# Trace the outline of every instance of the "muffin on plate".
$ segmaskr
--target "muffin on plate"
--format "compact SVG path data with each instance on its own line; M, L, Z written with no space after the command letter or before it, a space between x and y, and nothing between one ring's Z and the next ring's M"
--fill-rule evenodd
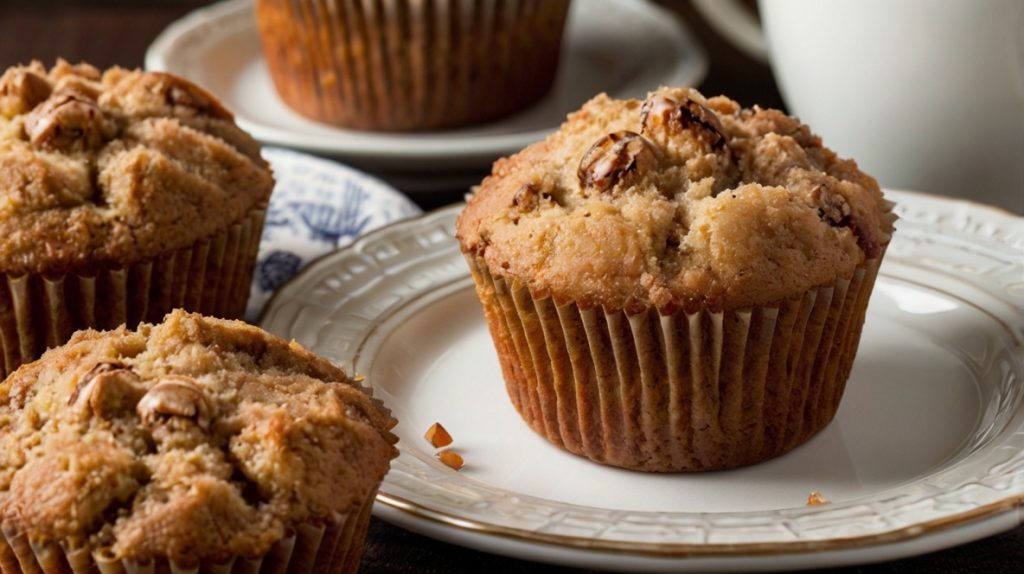
M300 347L238 321L220 320L175 310L159 325L141 324L137 330L83 331L31 364L24 365L0 385L0 565L4 572L60 571L89 572L354 572L358 567L374 495L395 454L392 418L386 408L340 369Z
M0 376L39 356L44 349L62 344L78 329L137 325L141 321L159 321L169 310L179 307L227 318L240 317L244 311L266 206L274 181L257 143L234 124L232 116L213 96L184 79L165 74L113 69L102 73L91 66L59 62L49 71L38 63L10 68L0 78L0 338L2 345Z
M457 236L473 274L511 400L531 428L564 449L602 463L645 471L688 471L722 469L759 462L791 450L826 426L837 410L857 347L870 292L895 219L875 180L829 150L804 124L774 109L743 109L726 97L706 98L690 88L661 88L642 101L596 97L571 116L556 134L495 165L457 220Z
M263 51L276 90L286 104L308 118L342 127L371 130L404 131L449 128L490 120L527 107L547 93L555 77L569 0L527 0L504 2L493 0L456 0L433 2L405 0L384 3L361 0L256 0L256 11Z

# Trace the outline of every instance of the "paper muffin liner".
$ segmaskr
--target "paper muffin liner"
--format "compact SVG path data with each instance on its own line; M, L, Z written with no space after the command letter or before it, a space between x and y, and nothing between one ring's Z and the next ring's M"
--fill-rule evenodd
M638 313L585 307L571 301L560 305L549 297L534 297L527 288L491 274L483 259L467 255L512 403L531 428L557 446L600 463L637 470L665 472L717 470L751 464L783 454L810 439L833 419L839 405L859 342L867 306L882 256L866 261L851 277L774 305L734 311L661 314L653 307Z
M478 0L438 0L433 2L352 0L259 0L256 5L263 50L275 87L284 101L299 113L316 120L345 127L380 130L417 130L441 128L489 120L525 107L547 93L555 76L569 0L528 0L505 2Z
M7 573L32 572L85 574L98 572L102 574L151 574L167 572L173 574L309 574L313 573L350 574L357 572L363 550L376 490L348 514L335 516L319 521L300 524L262 556L252 557L236 556L225 562L201 562L187 566L164 560L139 563L117 557L103 549L91 551L87 548L72 548L56 542L38 544L30 541L26 535L6 527L0 529L0 571Z
M31 274L16 276L0 272L0 346L2 350L0 373L5 377L22 364L38 358L45 349L65 343L75 331L86 328L111 329L125 323L132 329L141 321L159 322L167 312L178 307L222 318L239 318L243 316L256 260L266 206L260 206L221 232L187 247L125 267L103 270L95 274Z

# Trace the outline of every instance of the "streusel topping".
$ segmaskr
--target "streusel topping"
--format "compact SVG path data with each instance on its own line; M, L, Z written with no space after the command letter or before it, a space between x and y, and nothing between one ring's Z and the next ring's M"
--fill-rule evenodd
M614 100L600 94L570 116L557 133L509 158L499 160L469 202L457 224L457 235L465 253L482 258L490 272L527 286L535 295L618 309L654 305L666 311L681 308L733 309L771 303L848 276L867 258L876 258L890 239L894 217L875 180L822 145L807 126L775 109L744 109L726 97L706 98L691 88L661 88L642 100Z
M142 562L163 557L182 565L197 560L224 560L234 556L260 556L299 523L325 521L350 511L373 493L396 453L390 413L338 367L298 346L241 322L212 319L178 310L158 325L142 324L138 330L80 331L69 343L20 368L0 385L0 515L5 531L24 532L35 542L57 541L69 548L88 547L116 557Z
M123 266L190 245L243 218L253 208L267 201L274 183L266 162L260 157L258 144L234 124L233 117L213 96L188 81L168 74L114 69L103 72L84 64L72 65L60 60L50 71L38 63L10 68L0 78L0 271L12 274L47 272L91 272L99 265Z

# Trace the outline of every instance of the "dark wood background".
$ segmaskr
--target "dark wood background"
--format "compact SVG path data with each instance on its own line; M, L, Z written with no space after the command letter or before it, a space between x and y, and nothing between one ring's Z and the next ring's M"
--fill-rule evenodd
M51 64L58 56L73 61L86 61L102 68L114 65L141 67L146 47L166 25L196 7L210 3L202 0L0 0L0 69L35 59ZM539 572L544 573L579 572L573 569L553 567L469 550L414 534L375 519L371 527L361 571L371 573ZM708 52L710 67L700 89L707 94L725 93L747 106L757 104L768 107L784 107L768 67L749 59L711 31L686 0L659 0L687 23ZM1024 572L1024 527L981 541L919 557L868 566L823 570L832 574L886 574L911 573L994 574ZM417 194L412 197L426 209L458 200L465 190L456 189L430 194Z

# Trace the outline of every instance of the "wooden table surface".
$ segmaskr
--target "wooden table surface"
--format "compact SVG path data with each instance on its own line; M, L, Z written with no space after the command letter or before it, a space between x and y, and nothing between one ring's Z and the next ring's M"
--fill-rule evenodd
M155 36L169 23L208 1L194 0L0 0L0 69L37 59L49 64L59 57L74 61L87 61L101 68L116 65L131 67L141 66L146 48ZM487 554L436 541L401 529L375 519L371 526L361 572L373 573L539 572L543 573L582 572L578 570L544 565ZM660 0L687 22L707 51L711 67L700 89L707 94L725 93L746 105L784 107L768 68L745 57L708 29L686 0ZM821 572L853 574L942 573L967 574L1024 573L1024 531L1023 527L1000 535L958 547L917 557L882 564L826 570ZM459 200L465 189L454 189L432 194L417 194L412 197L426 209Z

